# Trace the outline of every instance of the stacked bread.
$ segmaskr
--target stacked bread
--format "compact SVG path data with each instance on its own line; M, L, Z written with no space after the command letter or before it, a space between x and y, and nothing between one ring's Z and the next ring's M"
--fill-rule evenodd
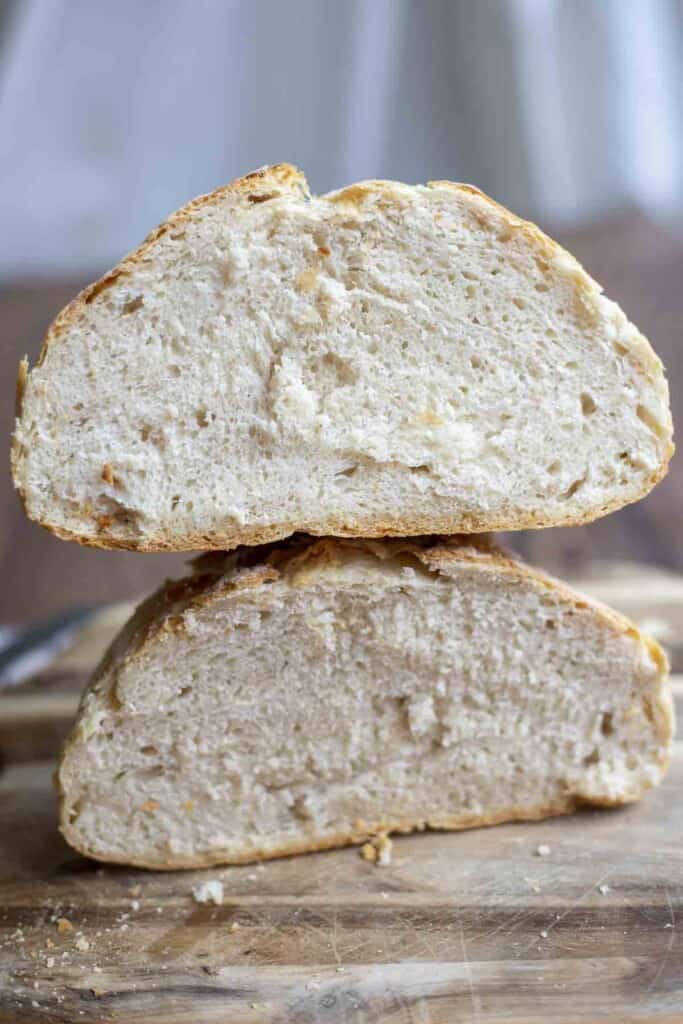
M664 657L657 644L622 617L503 554L480 533L585 523L644 496L664 474L673 449L667 388L661 364L645 339L571 256L540 232L469 186L437 181L422 188L372 180L315 199L297 170L281 164L248 176L179 210L106 277L79 295L53 323L35 369L21 364L13 477L29 516L63 538L94 546L148 551L206 551L185 579L167 584L141 606L98 666L58 770L62 831L73 846L98 859L163 868L241 861L361 841L376 832L458 828L567 812L582 803L615 804L637 799L665 771L673 729Z

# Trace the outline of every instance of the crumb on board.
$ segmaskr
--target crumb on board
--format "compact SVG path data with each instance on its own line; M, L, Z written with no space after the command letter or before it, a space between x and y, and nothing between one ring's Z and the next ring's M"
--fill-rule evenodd
M128 890L128 894L132 897L137 897L141 895L141 886L138 884L131 886Z
M545 844L539 844L536 848L536 855L542 857L550 855L551 849L549 845Z
M90 942L84 937L82 936L77 939L75 943L76 949L80 952L87 952L90 948Z
M240 926L239 922L235 921L233 921L230 925L228 931L229 929L229 932L233 933L239 930Z
M61 917L57 919L56 923L58 934L64 934L73 931L73 925L67 918Z
M610 888L609 885L605 884L601 884L598 888L598 892L599 891L601 895L606 895L610 892Z
M384 833L380 833L361 846L360 853L361 857L368 862L375 863L379 866L387 866L391 864L391 856L393 843L389 836Z
M209 880L201 883L192 889L192 894L194 901L201 904L212 903L218 905L222 905L224 896L223 884L218 880Z

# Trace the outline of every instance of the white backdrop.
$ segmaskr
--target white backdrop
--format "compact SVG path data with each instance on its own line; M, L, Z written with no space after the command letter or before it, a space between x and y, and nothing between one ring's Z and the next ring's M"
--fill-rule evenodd
M113 263L171 210L192 197L265 163L289 160L302 166L317 192L365 177L398 177L412 182L441 177L472 181L520 212L551 224L589 220L631 202L663 215L680 210L682 188L683 0L116 0L15 0L1 25L0 106L0 275L91 273Z

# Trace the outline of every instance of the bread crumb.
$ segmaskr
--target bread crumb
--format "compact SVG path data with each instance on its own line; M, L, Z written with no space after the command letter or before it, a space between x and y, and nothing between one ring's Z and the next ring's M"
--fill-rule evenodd
M106 463L102 465L101 475L101 479L106 483L113 486L114 480L114 476L112 467L110 463Z
M299 273L295 280L295 287L297 291L307 293L313 290L316 284L317 276L317 272L315 268L309 267Z
M230 924L229 928L229 932L233 933L239 930L240 926L238 922L235 921Z
M546 939L548 936L548 931L546 930L542 930L540 933L540 937L544 939Z
M51 939L47 938L45 944L47 949L54 949L54 943Z
M69 932L73 930L73 926L69 920L63 917L57 918L57 930L59 934L64 934Z
M55 958L53 957L48 957L46 961L46 965L49 969L50 968L54 967L55 962Z
M542 857L547 856L551 853L551 849L549 845L545 844L539 844L536 849L536 855Z
M360 854L365 861L375 863L379 866L388 866L391 862L391 854L393 843L389 836L384 833L381 833L367 842L361 847Z
M90 943L85 937L81 937L76 940L75 944L76 948L79 952L87 952L90 948Z
M379 834L374 844L377 850L377 862L379 866L387 866L391 863L393 843L389 836L385 834Z
M140 907L140 903L139 900L135 899L131 901L130 905L132 910L134 911L138 911Z
M128 894L133 897L138 897L141 893L141 886L138 884L133 886L128 889Z
M609 893L610 891L610 887L606 884L602 884L598 887L600 894L605 895Z
M214 880L204 882L193 888L192 893L195 902L202 904L211 903L218 905L223 904L224 893L222 881Z

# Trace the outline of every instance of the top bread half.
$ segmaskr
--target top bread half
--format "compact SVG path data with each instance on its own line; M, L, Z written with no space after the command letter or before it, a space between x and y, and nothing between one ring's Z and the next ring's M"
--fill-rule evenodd
M414 187L387 181L367 181L318 198L310 196L302 173L284 164L253 173L177 211L109 275L80 294L52 323L36 367L21 366L12 459L14 480L30 517L64 538L91 545L155 551L229 548L275 540L299 531L320 535L369 537L532 528L585 523L644 496L664 474L673 449L667 387L660 362L642 335L571 256L540 232L470 186L441 182Z

